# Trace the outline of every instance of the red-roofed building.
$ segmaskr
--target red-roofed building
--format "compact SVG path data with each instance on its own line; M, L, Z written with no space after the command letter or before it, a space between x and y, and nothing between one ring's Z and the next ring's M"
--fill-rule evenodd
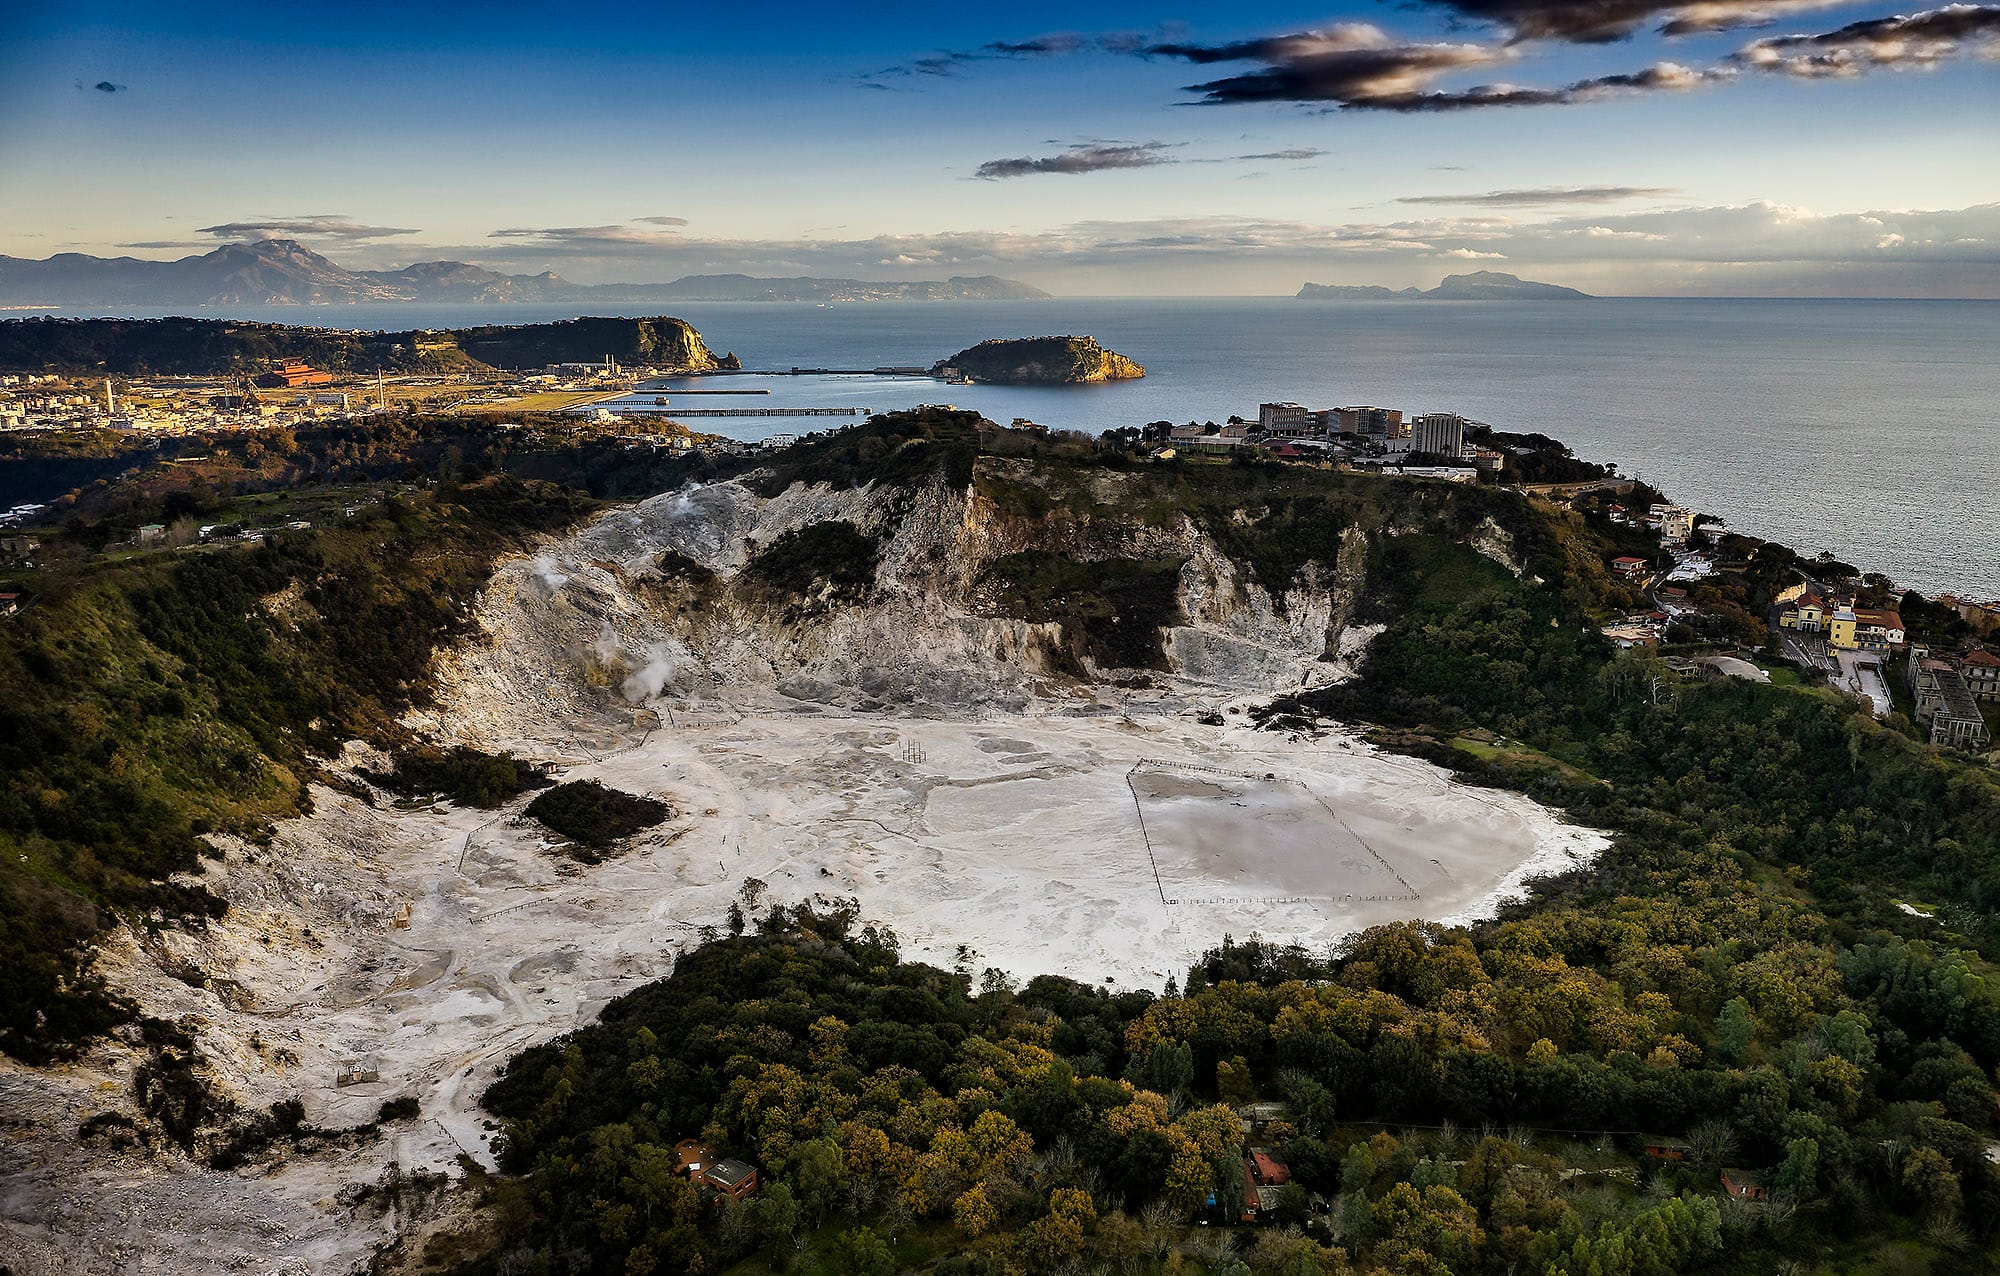
M268 388L297 388L305 386L330 384L334 379L331 373L315 369L302 361L290 361L258 378L258 383Z
M1611 568L1618 575L1629 579L1644 573L1648 564L1646 559L1632 556L1619 556L1611 560Z
M1720 1184L1726 1194L1739 1200L1750 1201L1765 1201L1769 1195L1755 1172L1741 1169L1729 1168L1721 1171Z

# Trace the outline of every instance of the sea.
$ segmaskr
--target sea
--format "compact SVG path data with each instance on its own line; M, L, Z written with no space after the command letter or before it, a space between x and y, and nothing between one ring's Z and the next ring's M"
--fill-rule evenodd
M2000 301L1620 299L1562 302L1328 302L1262 298L836 304L688 303L673 307L714 349L780 375L689 379L650 386L632 405L682 407L851 407L878 411L949 402L1004 422L1022 416L1052 428L1098 432L1119 426L1255 417L1259 402L1292 400L1314 408L1367 404L1417 411L1455 411L1504 431L1545 433L1745 532L1884 573L1908 588L2000 599ZM789 375L790 368L864 369L929 365L985 338L1084 333L1147 367L1143 381L1048 388L949 385L929 378ZM408 306L242 307L217 316L388 330L573 318L574 307ZM843 417L684 418L692 428L748 439L838 427ZM761 396L686 396L695 389L769 389Z

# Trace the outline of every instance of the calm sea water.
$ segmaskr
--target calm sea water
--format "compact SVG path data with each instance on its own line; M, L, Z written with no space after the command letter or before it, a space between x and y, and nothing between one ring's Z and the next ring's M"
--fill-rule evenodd
M1455 410L1504 430L1550 433L1590 460L1611 461L1736 528L1814 552L1823 549L1913 587L2000 597L2000 302L1625 300L1578 303L1308 303L1281 298L844 305L692 304L676 307L717 351L735 351L749 368L923 366L987 337L1085 333L1148 367L1144 381L1070 388L967 387L867 377L706 380L705 387L772 388L767 399L673 399L674 406L857 406L883 410L925 402L955 402L1003 421L1023 415L1047 425L1095 431L1163 419L1181 422L1254 414L1259 401L1291 399L1316 407L1368 403L1417 411ZM541 321L575 314L564 307L246 307L231 316L378 329ZM697 427L748 438L839 425L839 419L754 418L693 420Z

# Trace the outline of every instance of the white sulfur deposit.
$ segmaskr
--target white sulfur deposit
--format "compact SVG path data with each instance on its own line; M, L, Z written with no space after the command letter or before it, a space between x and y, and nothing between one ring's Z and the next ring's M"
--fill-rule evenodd
M439 659L440 706L415 723L433 737L553 763L562 776L667 798L676 816L590 868L549 853L545 833L518 810L404 809L318 788L315 814L286 824L269 850L234 844L206 880L232 910L205 932L118 933L105 948L102 971L150 1014L194 1026L216 1083L248 1110L297 1094L319 1126L360 1124L388 1097L415 1095L421 1114L356 1147L208 1172L169 1151L152 1156L80 1146L76 1125L97 1111L130 1109L131 1045L109 1042L78 1065L43 1071L0 1065L0 1107L12 1122L0 1159L0 1247L15 1271L348 1272L411 1218L355 1198L385 1170L455 1172L462 1156L490 1165L492 1135L476 1099L511 1054L589 1021L607 1001L665 973L754 876L777 902L848 897L929 960L1157 987L1226 934L1326 946L1366 925L1409 917L1470 919L1538 873L1584 861L1603 843L1521 796L1461 786L1432 765L1382 753L1339 733L1293 737L1250 727L1246 705L1343 674L1374 631L1345 624L1359 580L1346 570L1273 601L1190 527L1127 533L1188 556L1181 585L1188 622L1166 636L1171 673L1080 684L1050 671L1051 628L995 615L977 599L978 568L1030 532L937 485L916 494L892 521L879 493L796 488L768 501L733 483L650 499L498 572L479 607L486 636ZM790 619L719 589L682 597L656 566L666 550L727 578L783 531L840 518L884 537L877 589L867 605ZM341 1069L376 1079L336 1085Z

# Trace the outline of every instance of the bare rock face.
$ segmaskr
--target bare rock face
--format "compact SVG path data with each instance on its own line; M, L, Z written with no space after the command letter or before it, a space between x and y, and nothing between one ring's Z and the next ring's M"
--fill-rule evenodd
M1127 357L1105 349L1093 337L1072 335L987 340L939 363L934 370L942 374L954 370L974 381L1007 384L1049 385L1094 383L1143 377L1146 369Z

